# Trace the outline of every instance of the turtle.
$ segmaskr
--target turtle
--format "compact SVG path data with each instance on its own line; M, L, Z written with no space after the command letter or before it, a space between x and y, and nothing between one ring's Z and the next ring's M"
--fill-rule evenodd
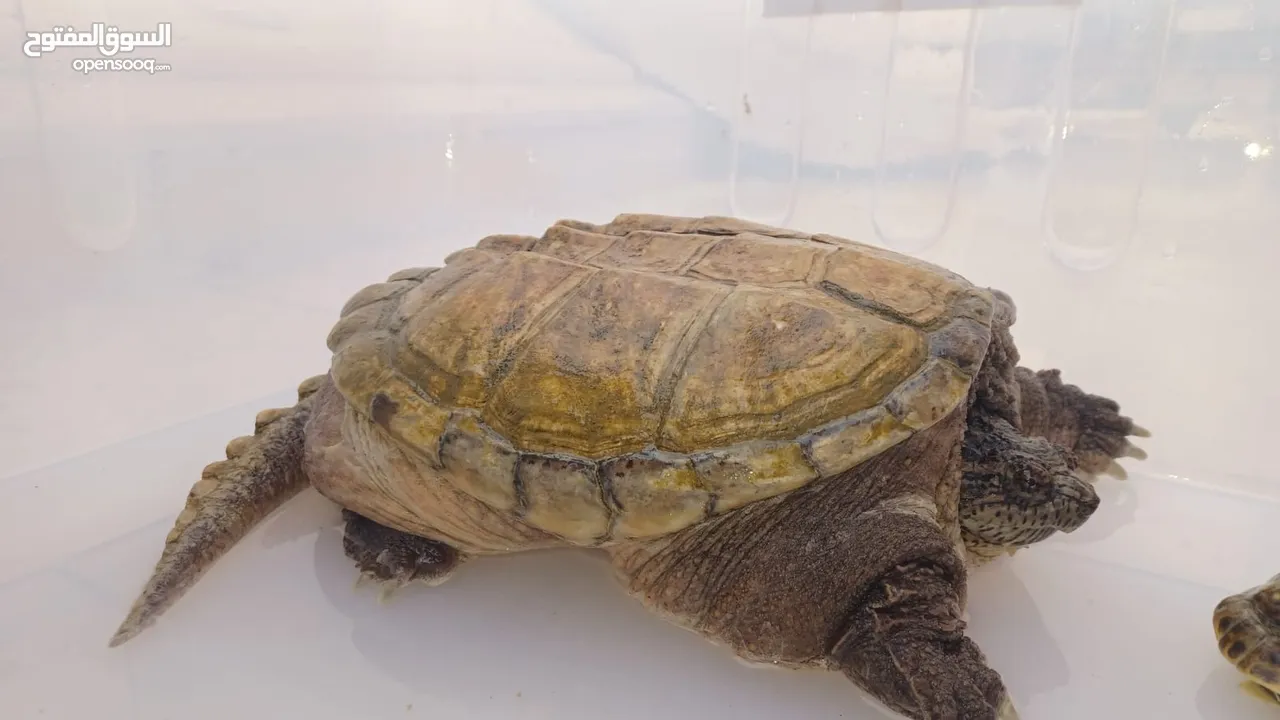
M1220 653L1247 677L1246 687L1280 705L1280 573L1263 584L1223 598L1215 607L1213 613L1213 625Z
M1012 297L923 260L835 235L787 229L731 217L623 213L603 225L565 218L538 235L493 234L449 255L440 266L404 269L353 294L328 335L330 369L299 384L296 405L259 412L253 435L234 439L192 486L148 581L109 644L117 647L155 623L220 557L266 516L308 486L342 509L344 550L362 577L392 590L412 581L437 586L473 558L551 548L588 548L607 556L623 590L650 611L709 640L747 663L838 671L868 695L904 716L921 720L1014 718L1017 713L1001 678L966 632L967 575L975 565L1081 526L1100 505L1092 483L1126 457L1145 457L1129 438L1151 435L1119 412L1119 403L1063 383L1059 372L1023 369L1010 332L1017 315Z

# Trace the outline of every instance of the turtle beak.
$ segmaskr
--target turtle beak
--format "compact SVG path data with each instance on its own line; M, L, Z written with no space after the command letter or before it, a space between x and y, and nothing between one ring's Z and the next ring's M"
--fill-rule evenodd
M1056 506L1056 527L1063 532L1069 533L1081 527L1092 515L1100 505L1100 499L1095 489L1089 482L1082 480L1073 473L1064 473L1055 477L1057 496L1054 502Z

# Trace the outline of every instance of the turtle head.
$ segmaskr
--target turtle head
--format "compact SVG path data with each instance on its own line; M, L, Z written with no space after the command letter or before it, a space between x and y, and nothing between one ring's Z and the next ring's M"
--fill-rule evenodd
M1059 531L1071 532L1083 525L1098 507L1099 498L1092 485L1077 475L1075 458L1072 453L1041 438L1024 436L1002 418L971 419L963 450L964 470L961 486L959 514L966 546L978 556L990 557L1041 541Z

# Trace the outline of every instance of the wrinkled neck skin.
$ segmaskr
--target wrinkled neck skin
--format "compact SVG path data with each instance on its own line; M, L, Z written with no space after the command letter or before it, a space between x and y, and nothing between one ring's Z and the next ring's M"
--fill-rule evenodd
M1097 508L1099 500L1091 485L1076 476L1076 459L1071 452L1039 437L1026 437L1017 429L1020 424L1015 369L1020 358L1009 331L1014 318L1013 306L998 302L992 328L992 340L976 381L962 450L963 472L960 499L961 534L972 561L980 563L1046 539L1058 531L1070 532L1081 526Z

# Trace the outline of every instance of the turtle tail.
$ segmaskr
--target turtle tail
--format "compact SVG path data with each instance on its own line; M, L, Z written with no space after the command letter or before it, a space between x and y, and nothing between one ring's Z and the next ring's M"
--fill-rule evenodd
M167 537L161 557L130 612L108 644L113 648L138 635L184 595L219 558L244 537L265 517L305 488L308 482L302 466L305 424L310 416L314 394L328 377L323 375L305 380L298 388L298 402L292 408L263 410L255 420L255 435L236 438L226 446L227 460L210 463L190 490L184 507Z

